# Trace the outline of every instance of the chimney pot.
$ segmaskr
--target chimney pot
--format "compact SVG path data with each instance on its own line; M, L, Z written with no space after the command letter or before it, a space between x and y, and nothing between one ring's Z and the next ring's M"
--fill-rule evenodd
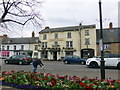
M32 35L32 37L35 37L35 34L33 30Z
M49 29L49 26L46 26L45 29Z
M8 38L7 34L5 34L4 33L3 38Z
M112 30L113 28L113 23L111 21L109 24L109 29Z

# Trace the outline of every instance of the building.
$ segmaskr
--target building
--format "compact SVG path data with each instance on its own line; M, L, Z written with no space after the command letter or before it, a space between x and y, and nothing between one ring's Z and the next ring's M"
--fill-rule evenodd
M30 37L26 38L28 37L24 38L23 37L21 38L4 38L2 39L1 52L1 57L4 58L14 55L28 55L32 56L33 54L34 49L35 51L35 46L39 44L36 42L40 40L39 39L38 37L31 36L33 37Z
M2 47L1 49L2 41L3 38L8 38L6 34L2 35L4 36L0 36L0 59L2 57L1 55Z
M119 40L120 32L120 27L116 28L113 28L112 24L110 21L109 28L104 28L103 31L103 39L104 53L107 54L120 54L120 38ZM96 34L97 32L97 56L101 55L100 54L99 42L100 38L100 32L98 28Z
M1 50L2 38L4 37L0 36L0 59L1 57Z
M120 0L118 3L118 27L120 27Z
M92 57L96 55L96 29L95 25L78 25L80 26L63 27L57 28L53 28L45 27L45 29L41 30L39 33L39 37L41 41L40 54L41 56L40 57L46 58L52 60L50 59L56 60L60 59L60 58L65 56L66 55L76 55L82 57L80 58L85 58Z

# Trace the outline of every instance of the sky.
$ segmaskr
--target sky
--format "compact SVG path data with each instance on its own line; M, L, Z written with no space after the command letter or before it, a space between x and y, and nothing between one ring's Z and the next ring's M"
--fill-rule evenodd
M98 5L99 0L46 0L43 5L42 10L43 8L43 12L42 14L43 16L45 21L45 25L51 27L61 27L68 26L79 25L79 23L82 23L84 25L96 24L97 28L99 28L99 3ZM103 23L103 27L108 27L108 23L111 22L113 22L113 24L116 28L118 25L118 1L120 0L101 0L102 4L102 15Z
M41 30L40 28L38 31L37 29L36 36L38 36L38 32L43 29L47 26L49 26L51 28L63 27L72 26L78 26L80 22L83 25L87 25L96 24L96 28L99 28L99 3L98 5L99 0L44 0L42 4L42 7L39 8L41 11L42 18L44 19ZM107 28L109 24L109 22L113 22L113 27L118 27L118 3L120 0L101 0L102 4L102 14L103 24L103 28ZM20 32L23 36L24 37L30 37L33 30L29 28L29 29L24 30L21 32ZM14 35L10 34L8 35L11 37Z

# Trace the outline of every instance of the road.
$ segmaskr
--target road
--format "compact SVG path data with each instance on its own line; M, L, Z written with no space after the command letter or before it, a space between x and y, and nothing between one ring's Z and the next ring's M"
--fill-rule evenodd
M98 68L89 68L85 65L73 64L64 64L63 62L59 61L44 61L43 63L45 64L45 68L44 69L45 69L45 73L49 73L53 74L64 75L72 76L76 75L82 78L82 77L87 76L88 78L92 78L96 77L101 78L101 76L100 69ZM32 71L33 67L32 64L28 65L20 65L8 64L4 64L3 60L1 59L0 58L0 62L2 65L2 71L8 71L13 70L17 71L21 70L28 71ZM105 69L106 74L105 75L106 79L109 78L118 80L119 79L120 81L120 70L116 69ZM41 73L42 71L44 74L44 70L41 68L39 67L37 71L37 72Z

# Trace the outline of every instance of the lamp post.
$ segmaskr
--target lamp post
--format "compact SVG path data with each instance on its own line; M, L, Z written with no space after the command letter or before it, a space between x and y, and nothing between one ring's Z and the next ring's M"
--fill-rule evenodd
M101 55L101 59L100 63L101 61L101 67L100 65L101 69L100 67L101 71L101 78L102 80L105 79L105 64L104 57L104 53L103 40L103 36L102 23L102 13L101 4L101 0L99 0L99 7L100 21L100 43L99 41L100 47Z

